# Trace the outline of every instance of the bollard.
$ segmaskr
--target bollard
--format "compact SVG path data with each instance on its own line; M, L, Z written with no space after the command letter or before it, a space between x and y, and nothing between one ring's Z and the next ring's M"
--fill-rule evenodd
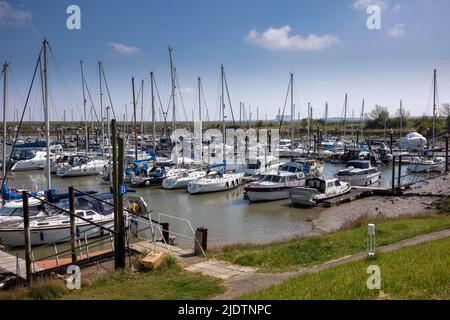
M162 235L165 243L168 244L169 244L170 239L169 236L169 223L161 223L162 231Z
M195 246L195 250L194 248L195 255L203 255L203 254L207 249L207 241L208 229L205 227L198 227L195 233L195 239L196 237Z

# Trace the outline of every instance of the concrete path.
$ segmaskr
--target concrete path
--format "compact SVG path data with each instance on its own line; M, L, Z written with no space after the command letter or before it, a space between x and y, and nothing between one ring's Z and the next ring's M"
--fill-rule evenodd
M214 298L216 300L228 300L233 299L243 294L271 287L284 281L292 277L304 274L317 272L353 261L361 260L367 257L367 252L361 252L356 254L351 255L334 260L315 266L303 268L297 271L276 274L248 273L225 280L224 284L227 289L225 293ZM377 248L377 252L385 253L394 251L399 249L437 240L450 237L450 229L418 236L414 238L408 239L389 245Z

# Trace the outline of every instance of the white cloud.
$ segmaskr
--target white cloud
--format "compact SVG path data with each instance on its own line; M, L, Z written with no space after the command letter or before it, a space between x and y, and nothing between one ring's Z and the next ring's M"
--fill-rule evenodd
M317 51L331 46L340 41L336 36L328 35L318 36L314 34L311 34L306 37L299 35L289 35L291 29L289 25L278 28L271 27L262 33L260 33L254 29L249 32L246 37L245 40L261 47L273 50L300 50Z
M32 16L31 12L18 8L11 6L8 2L4 1L0 1L0 26L22 26L26 25L32 21Z
M404 36L406 33L405 29L406 25L402 23L398 23L400 24L396 24L393 28L388 31L388 37L393 38L398 38Z
M353 3L353 8L359 10L366 10L369 6L373 5L377 5L382 9L384 9L388 7L388 5L385 0L355 0Z
M110 42L109 44L112 48L113 52L123 55L141 55L144 53L138 48L133 46L129 46L121 43L114 42Z

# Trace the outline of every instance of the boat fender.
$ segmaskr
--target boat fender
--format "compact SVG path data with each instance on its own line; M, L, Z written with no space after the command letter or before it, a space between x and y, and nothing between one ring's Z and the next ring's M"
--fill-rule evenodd
M80 232L81 233L79 228L77 225L76 230L76 235L79 239L80 236Z
M39 234L40 240L43 241L44 241L44 234L42 230L41 230Z

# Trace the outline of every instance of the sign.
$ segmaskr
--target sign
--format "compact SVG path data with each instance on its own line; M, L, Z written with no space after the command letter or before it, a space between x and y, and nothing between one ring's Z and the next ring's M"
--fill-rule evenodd
M121 184L119 187L119 195L122 196L126 194L128 190L128 188L126 184Z

